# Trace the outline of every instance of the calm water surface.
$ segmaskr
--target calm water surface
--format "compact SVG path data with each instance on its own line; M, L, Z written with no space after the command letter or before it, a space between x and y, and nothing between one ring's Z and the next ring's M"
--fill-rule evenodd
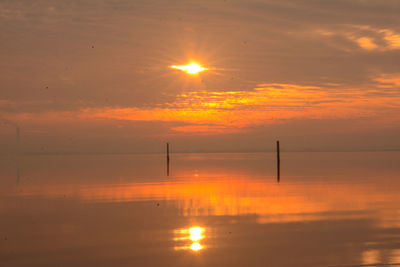
M400 152L371 152L365 153L281 153L281 181L276 180L275 157L274 153L200 154L171 154L170 175L166 175L166 155L29 156L0 158L0 266L308 266L373 266L377 263L400 267Z

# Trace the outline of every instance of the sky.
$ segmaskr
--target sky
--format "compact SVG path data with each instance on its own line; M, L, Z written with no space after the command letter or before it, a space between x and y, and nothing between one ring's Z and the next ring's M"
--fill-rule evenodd
M400 150L400 0L337 0L333 1L311 0L210 0L198 1L78 0L0 0L0 153L44 154L49 153L156 153L165 151L165 142L170 142L172 152L231 152L272 151L278 138L283 151L333 151ZM208 69L194 76L169 66L187 64L194 61ZM19 146L16 137L16 128L20 129Z

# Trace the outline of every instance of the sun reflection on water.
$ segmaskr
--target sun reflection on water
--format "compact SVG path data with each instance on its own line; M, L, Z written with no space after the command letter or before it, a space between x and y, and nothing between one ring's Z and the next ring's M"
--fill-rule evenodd
M190 247L191 250L196 251L203 249L203 246L196 242L197 243L193 243Z
M176 250L187 250L198 251L204 249L204 247L199 241L205 238L204 231L205 233L205 228L198 226L193 226L193 227L174 230L174 241L176 242L176 246L173 248Z
M189 229L190 236L189 238L193 241L197 241L202 239L203 238L202 234L203 230L203 228L196 226L197 227L193 227Z

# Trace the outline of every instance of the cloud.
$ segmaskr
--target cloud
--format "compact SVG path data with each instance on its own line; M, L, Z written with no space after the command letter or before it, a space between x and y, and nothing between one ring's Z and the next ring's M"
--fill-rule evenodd
M388 29L383 29L378 31L384 34L384 39L386 40L387 44L387 46L391 49L400 49L400 34L395 33L392 31Z
M341 36L349 40L354 43L360 48L364 50L371 51L376 51L383 52L387 51L400 50L400 34L390 29L373 27L369 25L357 25L351 24L349 25L338 25L333 29L318 29L314 31L316 33L327 38L331 38L335 36Z
M185 125L170 126L172 131L186 133L223 133L243 131L250 127L280 123L285 120L292 119L331 119L379 118L382 114L387 113L386 118L393 121L399 120L400 104L399 75L381 75L374 78L375 86L370 88L341 88L336 85L332 87L314 86L280 83L264 83L249 91L194 91L178 94L174 101L161 104L155 107L97 107L85 108L69 111L62 111L34 112L14 114L14 120L37 120L49 123L53 121L85 121L108 120L154 122L179 122Z
M378 83L378 87L380 88L384 88L388 89L392 88L396 90L395 92L399 92L397 91L400 90L400 73L396 73L392 74L382 74L374 78L374 81Z
M356 40L360 47L366 50L373 50L378 48L378 46L374 43L372 39L367 37L361 37Z

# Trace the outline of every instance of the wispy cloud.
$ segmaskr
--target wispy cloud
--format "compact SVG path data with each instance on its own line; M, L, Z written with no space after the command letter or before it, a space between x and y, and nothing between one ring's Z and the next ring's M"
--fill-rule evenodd
M400 34L394 32L388 29L381 29L383 30L379 30L379 32L384 34L384 39L387 43L387 46L391 49L400 49Z
M367 25L338 25L333 29L319 29L315 30L316 33L322 36L328 37L341 36L347 39L357 45L360 49L370 51L378 51L382 52L386 51L399 50L400 48L400 33L397 32L391 29L383 28L378 28Z
M360 47L366 50L374 50L378 48L378 47L371 38L366 37L363 37L356 39L356 41Z
M378 87L381 88L389 89L393 88L394 89L398 89L394 92L398 92L400 89L400 74L384 74L386 75L381 75L375 78L375 80L378 84Z
M143 121L180 122L187 125L174 126L170 129L177 132L196 133L223 133L241 131L254 126L279 123L283 120L292 119L328 119L377 118L384 113L390 113L390 120L398 120L400 112L400 75L381 75L374 78L376 84L368 88L351 89L325 86L312 86L278 83L268 83L260 84L251 91L195 91L179 94L174 101L161 104L155 107L142 108L132 107L101 107L85 108L73 111L30 113L15 114L17 118L27 120L31 119L52 121L61 120L112 120Z

